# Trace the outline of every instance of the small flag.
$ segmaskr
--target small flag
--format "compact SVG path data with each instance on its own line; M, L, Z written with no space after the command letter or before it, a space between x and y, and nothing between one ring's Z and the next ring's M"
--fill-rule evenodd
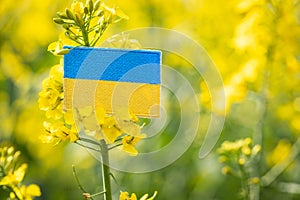
M64 55L64 109L81 108L89 106L95 107L99 106L104 108L107 113L113 113L117 110L126 108L135 115L143 117L160 117L160 94L161 72L161 52L156 50L135 50L113 49L85 47L64 47L72 49L68 54Z

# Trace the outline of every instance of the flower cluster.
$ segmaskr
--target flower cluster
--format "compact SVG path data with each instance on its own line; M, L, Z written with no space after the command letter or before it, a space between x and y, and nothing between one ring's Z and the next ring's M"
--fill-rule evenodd
M143 126L138 125L139 119L134 115L129 112L125 109L124 110L120 109L115 113L110 115L106 114L106 111L101 107L92 108L91 106L81 108L76 108L76 112L73 116L78 123L80 127L82 127L85 134L91 136L98 141L104 139L106 143L114 147L122 145L124 151L132 155L137 155L137 151L134 146L135 146L137 142L146 137L146 135L141 133L141 127Z
M37 197L41 196L41 192L39 186L35 184L31 184L27 186L22 184L23 179L27 168L27 164L23 163L24 164L19 165L18 160L20 155L20 151L15 151L13 147L2 147L4 148L0 148L0 190L2 189L9 192L9 198L7 199L14 200L20 200L18 199L25 200L31 200L35 197Z
M225 163L226 165L221 171L225 174L230 174L235 175L239 177L240 175L240 171L241 167L247 167L247 165L251 163L251 162L260 151L261 150L261 146L260 145L256 145L252 146L252 139L250 138L244 138L246 139L241 139L233 142L227 141L223 142L221 146L218 150L219 156L220 154L219 160L221 163Z
M104 109L100 107L94 108L91 107L79 108L63 111L63 105L63 72L62 65L56 65L51 68L49 77L44 80L42 86L42 90L39 94L39 99L38 101L40 109L44 111L47 119L44 123L44 126L46 131L41 137L42 141L47 143L58 142L62 140L65 141L75 142L80 139L78 133L81 128L84 133L93 137L97 140L105 139L107 144L112 144L116 142L117 145L123 145L123 150L133 155L137 155L137 151L134 147L138 141L145 137L145 135L141 133L141 126L137 125L139 119L135 116L125 111L120 110L112 115L107 115ZM121 144L117 143L121 140Z
M116 23L123 19L128 19L128 16L123 13L119 8L111 8L107 6L99 0L95 2L92 0L88 0L85 5L81 2L76 1L72 4L70 9L67 7L64 13L58 12L57 14L58 18L54 18L54 22L61 25L65 30L65 35L70 39L76 43L81 46L95 46L104 32L110 24Z
M44 111L47 119L48 120L44 122L44 126L46 130L45 134L41 136L42 142L50 143L54 141L67 140L73 142L78 139L78 132L77 132L74 120L70 119L71 111L63 112L62 108L63 96L63 85L62 81L63 77L63 70L62 65L54 65L51 69L48 77L43 81L42 86L42 90L39 94L39 98L38 102L39 104L39 108Z
M49 142L66 140L96 151L100 152L102 163L103 191L95 194L90 194L80 187L86 199L90 199L92 196L103 195L105 199L111 199L110 178L108 151L117 147L122 146L124 151L132 155L137 155L138 151L134 148L138 141L146 136L140 132L143 125L138 124L139 119L126 108L118 110L114 110L114 113L109 114L101 107L96 106L78 107L64 110L63 105L64 100L63 77L63 69L61 64L51 68L49 77L44 80L42 86L42 90L39 94L39 105L40 109L46 112L47 121L44 122L46 133L41 137L44 142ZM69 49L63 49L63 45L82 46L95 46L104 32L110 24L115 23L123 19L129 18L118 8L110 8L100 1L93 2L93 0L88 0L85 5L81 2L74 1L70 9L67 8L64 13L57 13L58 18L54 18L54 22L61 25L65 30L65 38L61 37L58 42L51 43L48 47L48 50L55 55L63 55L68 53ZM139 48L138 41L125 39L124 41L122 37L115 40L111 41L113 43L128 45L132 48ZM136 199L135 193L130 198L128 193L121 193L120 199ZM151 200L156 196L156 192L152 197L148 198L147 194L142 197L141 200ZM74 172L78 185L81 186L74 167Z
M253 186L257 187L260 182L260 178L257 173L256 166L257 165L256 160L257 156L261 149L261 145L252 145L252 138L241 139L233 142L227 141L223 142L221 146L218 150L220 156L218 160L226 165L222 168L222 173L226 175L231 175L240 179L242 188L240 195L244 197L245 199L249 197L251 192L253 193Z
M123 200L137 200L137 197L135 193L132 193L130 196L128 192L121 192L120 194L120 198L118 199ZM152 194L154 195L148 198L149 195L147 194L143 195L140 199L141 200L152 200L156 197L157 193L157 191L154 192L156 193Z
M66 140L80 144L87 141L92 142L88 140L79 137L79 131L83 132L87 135L91 136L98 141L104 139L106 143L114 147L122 145L124 151L137 156L137 151L134 147L138 141L145 137L141 132L141 126L138 125L138 118L126 110L125 112L120 110L111 115L107 115L104 109L100 107L94 108L90 107L78 108L71 110L63 111L63 71L62 64L51 67L49 77L44 80L42 86L42 90L39 94L39 105L40 109L46 112L46 116L49 120L44 122L44 126L46 130L46 134L41 137L42 141L47 142ZM73 1L70 9L66 8L65 13L57 13L59 18L54 18L54 22L61 24L66 31L65 34L66 38L61 37L59 41L52 43L48 46L48 50L55 55L62 55L68 53L68 49L63 49L64 45L73 45L94 46L108 26L108 25L128 18L119 8L113 8L107 7L104 3L99 0L95 2L88 0L84 6L82 2ZM138 48L137 41L133 40L126 40L126 46ZM119 41L113 41L119 44L124 43L123 38L118 38ZM69 42L73 40L73 44Z

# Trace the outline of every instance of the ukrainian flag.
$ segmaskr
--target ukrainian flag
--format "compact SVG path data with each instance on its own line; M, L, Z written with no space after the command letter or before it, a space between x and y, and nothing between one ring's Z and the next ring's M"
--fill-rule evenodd
M72 48L68 47L65 48L70 48L70 52L64 56L64 109L81 108L88 106L100 106L104 108L107 113L114 113L117 109L129 108L130 112L142 117L159 117L160 113L160 94L161 72L161 52L154 50L135 50L113 49L101 48L79 47Z

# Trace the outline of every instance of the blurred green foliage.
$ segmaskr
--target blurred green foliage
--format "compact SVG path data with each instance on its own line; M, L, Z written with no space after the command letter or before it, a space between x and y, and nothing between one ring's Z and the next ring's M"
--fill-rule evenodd
M262 148L256 167L255 174L260 178L259 199L300 199L300 162L299 158L300 108L300 29L299 25L300 15L300 2L295 0L235 0L229 1L207 0L174 0L170 1L146 0L131 1L125 0L106 0L107 5L118 5L131 19L111 27L103 36L103 41L114 34L133 28L155 26L173 29L185 33L203 45L216 64L224 81L226 96L226 122L218 146L225 140L235 140L248 137L252 138L254 144L260 144ZM60 59L46 52L48 44L56 40L61 31L52 21L55 13L70 5L71 1L46 0L16 1L2 0L0 8L0 139L0 146L11 145L22 152L24 159L29 164L25 181L38 184L42 191L42 199L64 200L69 199L83 199L72 174L72 163L77 167L79 177L86 189L92 193L101 190L100 168L96 160L84 149L74 144L61 143L55 146L41 143L38 138L43 131L43 112L39 111L37 103L38 93L41 88L41 82L48 73L51 66L58 63ZM203 80L195 80L191 78L193 86L199 89L199 99L202 107L199 133L190 148L177 161L163 169L146 174L133 174L114 171L119 183L113 185L115 196L118 196L120 190L134 192L139 196L155 190L159 191L157 199L191 200L204 199L241 199L241 184L238 178L222 175L221 171L223 164L219 162L216 148L204 159L198 159L198 153L209 122L210 106L210 97ZM147 151L151 146L155 149L167 144L175 135L180 118L180 109L175 97L169 96L170 105L168 114L172 121L156 140L145 141L145 147L139 146L139 151ZM174 56L169 56L164 62L179 71L185 72L192 69L187 62Z

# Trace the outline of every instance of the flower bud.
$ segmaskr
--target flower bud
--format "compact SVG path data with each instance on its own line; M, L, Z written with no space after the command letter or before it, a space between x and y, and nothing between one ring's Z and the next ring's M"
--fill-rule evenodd
M55 54L60 55L64 55L68 53L69 53L70 49L62 49L56 52L58 53Z
M228 160L226 156L220 156L219 158L219 162L223 163L227 161Z
M8 155L11 155L14 151L14 147L9 147L7 151Z
M98 0L95 2L94 9L95 11L99 9L101 2L102 1Z
M98 17L102 17L104 14L104 10L100 10L97 14Z
M72 12L67 8L66 8L65 12L69 19L74 19L74 16Z
M65 22L63 19L59 18L53 18L53 21L58 24L64 24Z
M16 151L14 155L14 160L17 160L21 154L21 152L20 151Z
M69 24L63 24L63 28L66 28L64 29L69 30L70 26Z
M221 169L223 170L221 170L224 175L228 175L232 173L232 171L230 167L228 166L226 166Z
M89 10L87 7L84 7L84 13L87 14L88 14Z
M250 181L252 182L250 183L257 184L260 182L260 179L257 177L253 177L253 179L252 177Z
M75 21L77 25L82 26L83 24L83 22L81 18L80 19L80 15L79 17L76 13L75 16L74 21Z
M5 159L8 161L6 162L10 164L13 160L13 156L9 156Z
M57 16L62 19L68 19L68 17L65 13L57 12Z
M254 146L252 151L252 155L254 155L254 156L258 154L261 150L261 146L258 144Z
M246 160L244 158L240 158L238 161L239 165L243 166L244 164L245 166Z
M251 153L251 149L247 146L243 146L241 150L241 151L244 155L249 156Z
M89 3L89 10L92 14L92 12L94 8L93 0L89 0L88 5Z

